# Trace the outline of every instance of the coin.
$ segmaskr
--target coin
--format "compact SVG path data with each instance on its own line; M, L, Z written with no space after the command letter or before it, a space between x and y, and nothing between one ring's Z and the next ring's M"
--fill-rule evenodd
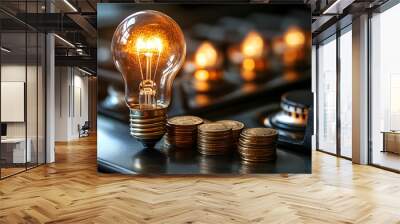
M263 147L267 147L271 145L275 145L275 140L271 140L267 142L266 141L262 141L250 140L245 139L242 137L241 137L238 142L237 144L248 145L248 146Z
M275 136L279 133L274 129L270 128L246 128L248 129L244 129L242 133L244 136L257 137L270 137Z
M231 145L227 144L223 144L213 143L198 141L197 144L197 146L201 147L206 148L209 150L226 149Z
M178 116L167 120L168 124L178 126L184 126L188 125L191 126L195 125L199 125L203 123L203 121L201 118L194 116Z
M211 123L203 124L198 127L198 130L201 132L207 132L205 133L212 132L228 132L232 129L226 126L226 125L214 122Z
M179 149L184 148L192 148L197 142L197 126L203 123L203 121L200 117L194 116L177 116L171 118L167 120L166 127L167 132L165 136L165 141L170 145L170 149L174 147Z
M263 162L270 161L276 159L276 154L277 132L275 129L265 128L249 128L243 130L240 136L238 143L238 151L243 161L252 162Z
M208 133L198 132L198 137L201 137L205 139L213 140L230 139L232 138L232 133L231 131L229 132L219 133L213 132L215 133Z
M199 152L204 155L217 155L230 153L232 148L232 128L225 125L221 123L213 122L211 123L203 124L198 127L198 132L197 147Z
M219 120L221 121L217 121L217 123L221 123L231 128L232 130L232 135L233 139L232 139L234 143L237 143L239 139L241 133L245 125L241 122L233 120Z
M244 124L241 122L233 120L221 120L217 121L217 123L221 123L225 125L226 126L230 127L232 130L233 131L242 130L244 128Z

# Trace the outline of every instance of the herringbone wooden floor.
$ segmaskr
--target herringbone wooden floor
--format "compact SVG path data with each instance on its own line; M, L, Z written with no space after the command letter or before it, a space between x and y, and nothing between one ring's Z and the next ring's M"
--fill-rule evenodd
M96 138L90 137L80 141L57 145L57 163L40 167L7 179L0 181L0 223L172 223L322 223L400 223L400 175L367 166L352 165L351 162L318 152L313 153L313 175L278 175L230 177L166 177L138 177L118 175L101 175L96 172Z

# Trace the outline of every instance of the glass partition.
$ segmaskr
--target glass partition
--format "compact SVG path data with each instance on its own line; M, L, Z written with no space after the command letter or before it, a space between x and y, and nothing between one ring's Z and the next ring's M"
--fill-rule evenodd
M38 131L38 115L37 110L38 100L38 90L37 86L38 82L38 47L37 49L38 41L38 36L36 32L27 32L27 43L28 55L27 68L26 97L27 125L27 144L28 142L27 150L32 152L30 154L30 159L27 164L27 168L33 167L37 165L38 153L38 141L37 137Z
M46 86L45 82L46 80L45 76L46 54L45 47L46 43L45 34L41 33L38 33L38 49L37 80L37 159L38 165L45 163L46 155L45 146L45 123L46 125L45 116L45 112Z
M27 59L26 36L26 32L2 32L1 39L2 54L1 59L1 103L0 107L1 113L2 135L1 144L1 175L4 177L26 170L26 162L30 162L31 157L30 142L27 142L26 107L26 93L27 87L26 82L27 68L26 64Z
M0 156L0 178L4 178L11 175L21 172L45 162L45 60L46 56L45 47L45 35L39 31L15 18L10 14L6 14L0 11L0 45L1 49L0 66L0 92L1 100L0 109L1 133ZM14 10L23 16L23 12L34 13L38 13L43 11L43 1L8 1L0 3L0 7L7 6L8 9Z

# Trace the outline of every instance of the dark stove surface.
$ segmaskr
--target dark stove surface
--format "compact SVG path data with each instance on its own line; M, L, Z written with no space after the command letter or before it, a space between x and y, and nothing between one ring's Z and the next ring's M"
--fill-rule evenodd
M195 149L183 151L181 150L167 150L162 147L162 141L158 143L154 149L143 149L140 143L129 135L127 123L102 116L98 116L98 168L100 172L116 172L128 174L163 175L193 175L202 174L217 175L222 174L227 175L272 173L311 173L311 155L284 148L277 148L277 161L255 164L244 164L237 154L218 156L204 156L198 153ZM242 121L249 127L260 126L256 118L256 114L262 110L258 109L246 113L224 117L227 119L234 119Z

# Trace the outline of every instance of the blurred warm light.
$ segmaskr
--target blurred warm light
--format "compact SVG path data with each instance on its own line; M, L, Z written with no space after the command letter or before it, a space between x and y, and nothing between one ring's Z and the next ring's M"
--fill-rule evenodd
M248 92L250 93L256 91L258 87L257 84L258 83L252 82L247 82L243 84L241 90L244 92ZM249 78L251 78L250 76Z
M211 70L199 69L201 70L196 70L194 74L195 79L199 81L218 81L222 79L222 77L223 73L219 71L215 70Z
M241 75L244 81L252 81L256 80L257 76L263 76L264 72L263 74L262 71L265 71L267 67L267 62L262 59L245 58L242 63L241 68Z
M264 42L262 37L259 33L255 31L250 31L245 38L242 43L241 50L243 55L247 58L259 58L263 55L264 49Z
M247 58L243 60L243 62L242 66L243 70L249 71L253 71L254 70L256 65L254 59L248 58Z
M243 54L241 53L240 46L232 46L228 48L227 52L227 56L231 63L232 62L234 64L241 64L243 60Z
M288 66L292 66L296 63L299 58L298 51L294 50L286 50L283 55L283 60L285 65Z
M210 100L209 96L202 94L196 94L195 98L196 104L201 105L209 105L211 103ZM205 86L207 84L206 82Z
M297 80L300 75L299 74L299 73L293 70L287 70L289 71L285 71L283 77L286 81L293 81Z
M273 52L277 55L282 55L284 53L285 49L285 42L282 37L276 37L278 38L274 38L272 42L272 48Z
M195 64L196 64L198 68L207 68L214 67L217 65L218 61L218 53L215 47L209 42L205 42L200 45L195 54Z
M211 84L208 82L202 81L198 81L194 83L194 85L195 89L199 92L207 92L211 90Z
M209 42L205 41L199 47L196 51L194 58L194 62L196 69L194 72L194 77L197 82L195 88L199 91L208 91L210 88L205 81L218 81L222 79L223 73L218 69L218 65L221 63L217 49Z
M306 38L304 32L300 29L296 27L291 27L293 28L289 28L284 37L285 42L288 47L299 47L303 46L306 40Z
M194 75L197 80L201 81L205 81L209 79L210 77L210 75L208 71L206 70L197 70Z
M242 76L243 80L248 81L254 81L256 79L257 75L257 73L253 70L242 70L241 73L241 78Z

